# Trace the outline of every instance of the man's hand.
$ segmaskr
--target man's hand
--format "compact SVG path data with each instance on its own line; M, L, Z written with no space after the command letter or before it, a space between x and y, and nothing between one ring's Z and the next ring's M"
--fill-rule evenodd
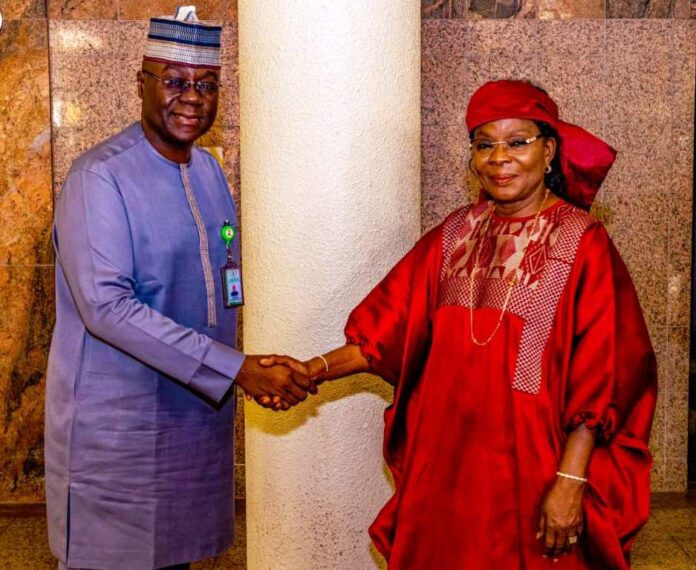
M273 369L280 365L292 371L293 382L299 383L306 379L312 383L312 388L306 390L313 394L317 392L316 387L326 381L333 381L352 374L370 371L370 364L358 345L347 344L323 355L315 357L303 362L285 355L270 355L259 359L259 365L264 368ZM290 403L286 401L280 396L265 395L259 396L252 395L257 402L264 407L276 410L284 410L290 408Z
M263 357L256 355L251 355L246 357L234 382L246 392L247 398L251 397L256 398L259 403L261 398L270 402L274 402L274 406L265 406L285 410L305 400L308 392L316 393L316 388L311 380L303 373L282 365L261 366L260 361Z
M268 368L280 365L292 371L293 381L297 382L304 378L308 378L311 383L311 388L307 389L309 393L314 394L318 392L314 378L310 378L310 370L307 364L287 355L270 355L261 358L259 362L262 367ZM267 396L254 397L257 403L263 407L277 411L283 410L284 411L291 407L288 402L279 397L271 398ZM247 393L247 400L251 398Z

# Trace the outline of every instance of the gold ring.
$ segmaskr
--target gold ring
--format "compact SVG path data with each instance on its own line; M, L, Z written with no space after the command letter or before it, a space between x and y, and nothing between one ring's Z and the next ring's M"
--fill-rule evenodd
M578 537L576 536L569 536L568 539L568 543L572 545L577 543Z

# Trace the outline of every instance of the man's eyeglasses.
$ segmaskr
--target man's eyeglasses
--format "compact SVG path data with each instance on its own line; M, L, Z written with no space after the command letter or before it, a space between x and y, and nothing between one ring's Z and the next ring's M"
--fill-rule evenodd
M491 155L494 150L496 145L502 145L502 147L508 154L522 154L528 150L531 144L544 137L540 134L529 138L515 137L510 139L499 141L492 141L485 139L475 139L471 141L470 147L472 154L484 157Z
M188 90L191 86L202 96L211 96L216 93L221 85L219 82L203 81L191 81L178 77L164 79L157 75L143 68L142 72L148 75L156 80L161 82L166 90L173 95L179 95Z

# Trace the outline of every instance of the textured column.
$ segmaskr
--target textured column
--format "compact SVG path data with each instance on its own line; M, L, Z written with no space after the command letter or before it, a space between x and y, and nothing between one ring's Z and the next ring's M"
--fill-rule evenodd
M244 336L246 353L284 352L304 359L344 343L342 331L348 312L414 243L420 230L420 3L416 0L353 0L344 3L333 0L239 0L239 40L241 117L242 237L247 305L244 310ZM366 529L392 491L381 456L384 408L391 399L391 390L378 378L363 375L322 386L321 395L285 414L265 411L253 404L246 407L248 568L253 569L370 569L382 565L370 544Z

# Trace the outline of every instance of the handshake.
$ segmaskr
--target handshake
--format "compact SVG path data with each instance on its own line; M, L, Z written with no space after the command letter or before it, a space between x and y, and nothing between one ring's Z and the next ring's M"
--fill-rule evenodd
M319 378L326 369L324 362L319 356L304 362L291 357L283 355L249 355L245 359L235 381L244 391L248 400L254 399L260 406L277 411L285 411L305 400L309 394L316 394L318 390L317 386L327 378Z

